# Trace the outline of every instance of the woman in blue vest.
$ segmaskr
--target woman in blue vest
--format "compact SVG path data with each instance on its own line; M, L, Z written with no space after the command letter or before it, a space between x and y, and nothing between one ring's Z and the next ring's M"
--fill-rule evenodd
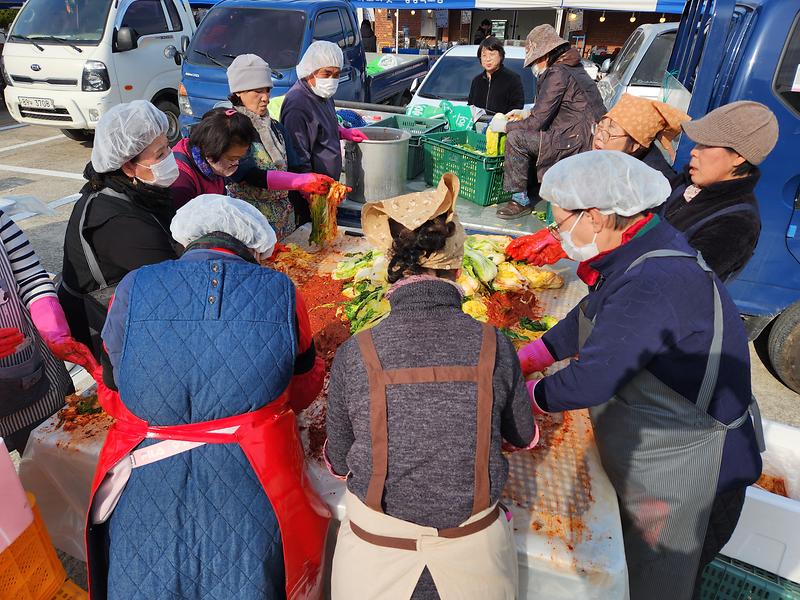
M181 258L132 271L120 283L102 335L112 367L102 374L112 392L101 388L101 403L116 421L104 445L96 474L87 544L92 598L234 598L248 600L321 597L321 560L328 515L321 500L306 486L295 414L309 405L321 390L325 365L315 356L307 311L292 282L285 275L257 264L259 259L270 256L276 237L265 216L247 202L223 196L200 196L179 209L171 225L172 237L186 249ZM99 484L115 479L117 465L134 465L115 505L109 503L109 490Z

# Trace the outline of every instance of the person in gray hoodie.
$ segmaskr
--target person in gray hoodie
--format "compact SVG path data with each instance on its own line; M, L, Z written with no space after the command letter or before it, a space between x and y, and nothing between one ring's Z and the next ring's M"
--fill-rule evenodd
M339 348L332 366L328 397L326 459L333 474L347 478L346 517L339 532L332 570L332 598L384 597L398 600L448 598L515 598L517 581L516 553L509 513L498 502L508 475L508 464L501 451L502 439L517 447L532 447L539 438L518 360L511 342L495 328L472 319L461 311L462 292L454 282L461 266L465 233L454 212L459 179L446 173L435 192L414 194L365 206L361 219L365 235L375 247L387 251L390 315L372 329L356 334ZM432 544L415 544L418 536L432 536Z

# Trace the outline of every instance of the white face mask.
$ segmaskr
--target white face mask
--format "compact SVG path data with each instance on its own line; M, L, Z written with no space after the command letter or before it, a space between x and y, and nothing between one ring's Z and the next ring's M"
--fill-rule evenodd
M543 68L536 64L534 64L531 68L534 77L537 78L547 69Z
M172 185L177 179L179 175L179 169L174 155L171 151L164 159L152 165L143 165L140 163L136 163L137 165L150 170L154 178L152 181L145 181L144 183L158 187L166 188Z
M577 262L584 262L596 256L600 253L596 243L597 235L596 232L591 243L581 246L576 246L572 239L572 231L574 230L584 213L583 211L578 217L570 230L560 234L562 248L569 258Z
M311 86L312 89L317 96L324 98L330 98L335 94L338 88L339 82L339 78L329 78L325 79L317 78L315 85Z

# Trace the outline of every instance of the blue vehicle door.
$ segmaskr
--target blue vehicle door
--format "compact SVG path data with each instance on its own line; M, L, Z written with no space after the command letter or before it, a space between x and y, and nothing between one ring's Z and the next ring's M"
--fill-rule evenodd
M781 122L781 135L790 136L795 140L792 152L793 157L786 157L797 162L797 152L800 141L800 13L795 19L780 60L773 84L773 90L776 96L794 117L794 127L787 131ZM796 259L800 262L800 176L795 176L787 188L787 201L793 204L793 212L786 235L786 243L789 250Z
M348 59L347 40L339 9L335 7L317 13L313 26L312 35L314 41L324 40L337 44L343 51L345 57L344 66L341 73L339 87L334 98L342 100L360 100L364 91L361 79L354 76L354 70Z

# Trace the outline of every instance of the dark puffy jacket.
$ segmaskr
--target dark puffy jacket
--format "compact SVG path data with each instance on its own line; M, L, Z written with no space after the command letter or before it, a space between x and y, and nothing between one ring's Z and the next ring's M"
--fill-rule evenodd
M595 83L582 67L579 53L574 49L570 49L558 58L538 79L536 100L530 117L522 121L508 124L508 132L518 129L541 132L541 144L537 162L537 174L540 180L546 171L561 159L590 149L592 140L592 125L600 120L607 111Z
M486 110L488 114L499 113L506 113L514 109L521 109L524 105L524 90L520 76L502 65L489 80L485 71L473 78L467 103Z

